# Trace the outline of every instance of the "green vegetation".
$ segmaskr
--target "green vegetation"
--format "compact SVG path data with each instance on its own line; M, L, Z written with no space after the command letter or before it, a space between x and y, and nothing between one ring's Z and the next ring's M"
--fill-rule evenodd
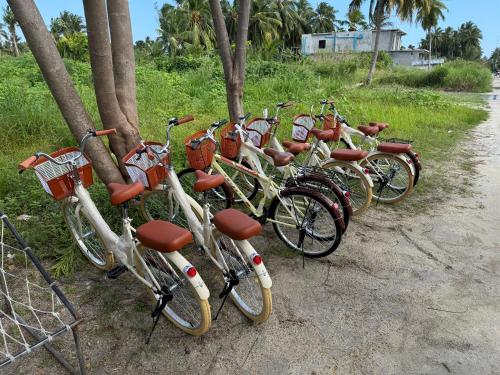
M485 111L456 104L457 98L429 90L380 85L370 88L351 88L357 74L366 72L354 64L347 63L328 66L310 61L282 63L255 59L248 64L245 94L245 108L258 116L264 107L272 107L276 102L290 99L296 101L296 106L282 113L281 139L290 138L290 126L293 115L309 111L312 104L318 111L320 98L335 97L339 109L354 125L375 120L391 122L391 127L385 135L415 140L415 147L421 152L424 162L449 158L448 151L470 128L487 117ZM28 213L35 216L27 222L15 223L41 256L58 260L56 272L69 273L81 257L75 255L57 203L47 196L33 173L28 172L21 176L17 172L16 165L37 150L52 151L75 143L31 55L23 54L20 58L0 57L0 147L3 151L0 155L0 207L9 214L14 222L17 215ZM166 118L192 113L197 118L195 122L173 129L173 159L178 169L185 164L182 139L196 130L206 128L213 120L226 117L225 91L219 59L205 57L196 60L196 65L177 62L170 64L168 69L157 70L157 63L142 63L137 66L137 92L142 138L163 141ZM100 126L89 64L66 59L67 68L94 122ZM106 191L102 184L94 183L92 193L105 216L117 218L115 209L109 205ZM133 224L138 225L141 221L137 214ZM419 189L426 189L426 184L422 183Z
M488 92L491 88L491 74L489 69L482 64L474 62L457 60L452 62L447 63L430 71L407 68L396 68L392 70L388 70L381 74L376 81L380 84L395 84L417 88L425 87L442 89L454 91L483 92Z

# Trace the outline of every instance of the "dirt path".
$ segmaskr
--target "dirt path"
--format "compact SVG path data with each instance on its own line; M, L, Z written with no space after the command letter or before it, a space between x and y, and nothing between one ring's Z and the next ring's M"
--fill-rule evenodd
M303 270L301 258L288 258L278 255L283 249L268 227L265 240L259 243L273 278L274 313L267 324L254 328L231 306L227 307L210 332L205 337L195 338L184 335L165 321L161 321L150 345L145 346L144 341L151 324L149 316L150 302L147 294L134 286L131 277L126 275L115 281L106 280L101 273L91 270L77 276L75 282L68 285L73 301L88 319L83 327L82 337L90 373L109 374L163 373L168 374L435 374L500 374L500 238L498 234L500 219L499 182L500 144L500 80L495 80L496 100L490 100L491 119L477 127L459 157L473 159L478 171L468 179L473 195L454 196L443 203L425 202L433 208L423 215L412 204L413 197L399 207L379 207L371 209L366 216L352 224L338 253L319 261L307 261ZM39 354L33 361L8 370L18 373L62 373L47 356ZM451 180L460 178L458 168L450 168ZM212 304L215 309L219 302L214 298Z

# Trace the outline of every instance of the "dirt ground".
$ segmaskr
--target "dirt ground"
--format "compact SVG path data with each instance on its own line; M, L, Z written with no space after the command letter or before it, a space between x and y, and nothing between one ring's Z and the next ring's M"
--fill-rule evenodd
M475 171L466 172L452 164L445 169L450 184L467 184L466 194L432 192L439 200L417 198L416 194L398 207L374 207L363 217L353 221L339 250L329 257L319 260L307 260L303 270L301 257L283 256L283 246L275 237L270 227L255 244L263 255L273 280L274 311L269 321L261 326L252 326L231 304L224 308L222 315L205 336L197 338L183 334L162 318L149 346L144 344L151 325L150 313L152 304L148 294L127 274L116 280L107 280L101 272L88 268L63 288L85 317L80 333L88 372L92 374L131 374L146 373L185 374L432 374L500 374L500 201L499 194L500 172L500 80L496 79L494 95L490 96L491 119L477 127L457 153L457 158L476 165ZM61 367L42 350L4 371L9 374L63 374ZM55 344L66 353L72 353L71 341L67 339ZM213 311L220 304L214 296L211 301ZM204 277L210 273L209 267L200 269ZM218 283L211 294L216 296L221 288ZM420 183L425 184L425 171Z

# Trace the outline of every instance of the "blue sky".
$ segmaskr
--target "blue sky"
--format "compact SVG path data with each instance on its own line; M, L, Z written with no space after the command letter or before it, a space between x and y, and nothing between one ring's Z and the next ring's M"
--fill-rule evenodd
M440 27L451 26L455 28L459 27L462 23L470 20L476 23L483 32L482 48L485 55L489 57L497 45L500 47L500 0L477 0L473 1L463 0L444 0L449 10L446 16L446 20L441 22ZM134 40L143 39L147 36L156 37L158 25L156 8L160 7L166 1L158 0L129 0L132 22ZM82 0L35 0L45 20L48 24L51 18L57 16L61 10L65 9L83 16ZM415 47L424 36L424 32L418 25L406 23L393 18L392 22L395 27L399 27L409 34L403 38L403 45L407 46L412 43ZM329 0L328 2L338 9L338 17L343 19L348 9L349 0ZM311 4L316 5L321 0L310 0ZM0 0L0 6L5 7L6 0Z

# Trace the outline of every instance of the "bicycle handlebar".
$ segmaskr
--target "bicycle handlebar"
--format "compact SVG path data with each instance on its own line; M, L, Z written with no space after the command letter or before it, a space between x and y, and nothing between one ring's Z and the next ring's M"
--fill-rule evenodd
M18 165L18 169L20 170L20 174L21 173L30 167L38 158L38 157L34 155L32 156L22 162Z
M70 159L61 162L55 159L48 154L42 152L38 152L24 161L18 165L19 173L23 173L26 169L30 168L35 161L40 157L44 157L51 162L60 165L71 164L82 156L85 146L87 139L91 137L95 137L113 134L117 133L116 128L106 130L96 131L92 129L87 130L87 132L82 139L80 143L80 153L74 157Z
M177 121L177 125L180 125L185 123L190 122L194 120L194 116L192 115L188 115L178 120Z
M114 128L111 129L98 131L96 131L94 132L94 136L102 136L106 135L117 134L117 130Z

